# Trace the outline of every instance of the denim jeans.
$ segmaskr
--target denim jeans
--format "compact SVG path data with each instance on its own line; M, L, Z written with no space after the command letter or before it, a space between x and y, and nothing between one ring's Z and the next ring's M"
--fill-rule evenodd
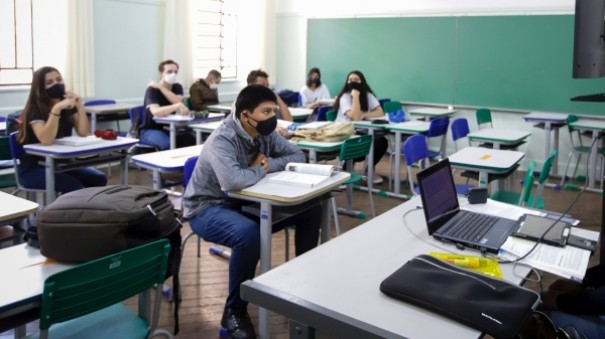
M258 217L246 214L241 211L241 204L219 204L206 208L194 217L188 220L194 232L200 236L206 241L230 247L232 252L229 264L229 293L225 307L239 309L244 308L249 304L241 299L239 290L241 283L254 277L257 264L260 258L260 226ZM287 226L296 225L295 240L295 254L299 255L317 246L321 219L321 207L317 205L305 211L274 224L272 228L273 233L280 230Z
M170 137L168 132L166 131L155 129L142 129L140 132L140 138L141 142L145 144L154 146L160 150L165 150L170 149ZM186 134L181 134L177 135L176 139L177 147L191 146L195 145L195 137L188 133Z
M580 332L584 334L587 338L594 339L601 339L605 338L605 316L598 316L576 315L558 311L550 311L549 315L556 326L563 328L568 325L572 325Z
M55 173L55 192L65 193L88 187L92 187L105 186L107 183L107 176L102 172L92 167L88 167L65 172ZM19 176L21 183L24 187L34 189L46 189L45 172L45 167L36 167L36 168L20 171Z

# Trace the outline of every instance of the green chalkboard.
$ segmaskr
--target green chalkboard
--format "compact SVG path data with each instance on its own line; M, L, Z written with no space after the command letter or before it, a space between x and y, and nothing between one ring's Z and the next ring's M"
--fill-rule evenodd
M353 69L361 70L379 98L387 97L395 100L502 108L605 115L605 103L582 103L569 101L571 97L605 92L605 79L572 79L572 72L574 16L570 15L541 15L537 16L497 16L374 18L316 19L308 20L307 68L318 67L322 70L322 81L329 85L331 93L336 94L345 81L346 74Z

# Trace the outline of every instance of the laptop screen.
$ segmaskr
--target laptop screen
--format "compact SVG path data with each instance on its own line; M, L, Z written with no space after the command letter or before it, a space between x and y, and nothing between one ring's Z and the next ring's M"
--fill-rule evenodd
M455 215L455 212L459 210L459 206L454 182L449 161L447 158L416 174L421 194L421 198L424 212L427 223L429 235L431 235L448 220Z

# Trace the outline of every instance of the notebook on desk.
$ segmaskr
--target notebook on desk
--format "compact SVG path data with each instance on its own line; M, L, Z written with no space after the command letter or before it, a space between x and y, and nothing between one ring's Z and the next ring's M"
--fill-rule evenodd
M480 213L461 210L459 205L449 159L445 159L416 174L421 194L421 199L429 234L439 240L453 243L459 246L469 247L483 251L497 253L499 248L513 231L516 221Z
M55 139L55 144L73 146L81 146L93 144L98 143L103 141L104 140L93 135L85 137L75 136L71 136Z

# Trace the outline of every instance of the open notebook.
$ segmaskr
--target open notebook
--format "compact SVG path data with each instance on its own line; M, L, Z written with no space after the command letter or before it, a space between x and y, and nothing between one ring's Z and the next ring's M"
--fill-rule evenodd
M70 136L56 139L54 144L62 145L77 146L81 146L93 144L98 143L103 141L104 140L93 135L90 136L85 137L75 136Z
M290 185L314 188L329 180L329 178L338 172L338 167L332 165L299 163L288 163L286 166L284 171L268 179L269 182Z

